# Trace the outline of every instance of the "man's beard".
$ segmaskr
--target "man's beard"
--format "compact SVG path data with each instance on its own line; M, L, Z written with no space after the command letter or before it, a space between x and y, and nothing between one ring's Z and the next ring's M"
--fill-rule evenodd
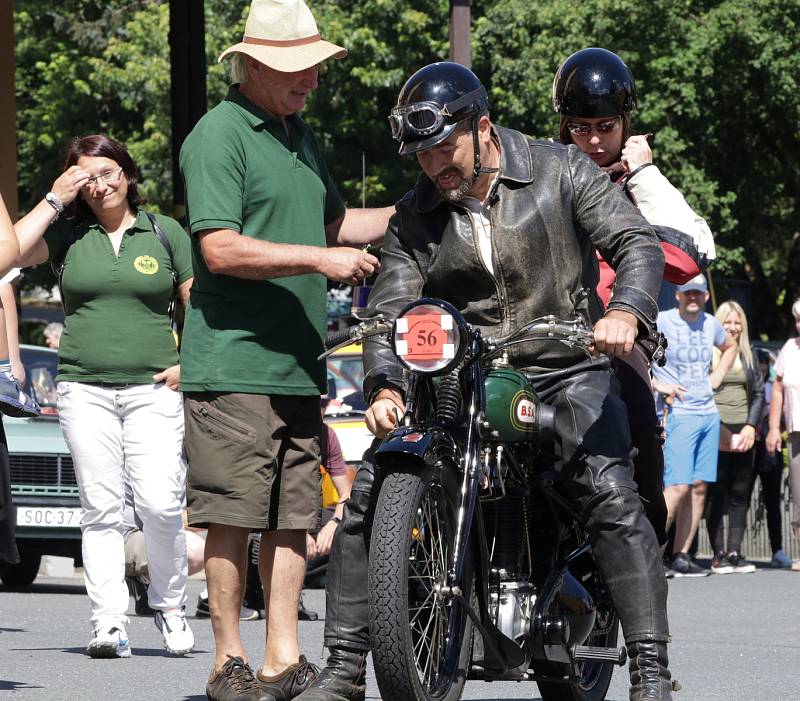
M457 175L462 179L457 188L451 189L445 189L439 186L438 181L438 175L435 181L435 186L443 198L444 199L449 202L457 202L462 200L467 195L473 185L469 180L465 179L456 168L446 170L439 174L440 176L450 172L451 171L458 174Z

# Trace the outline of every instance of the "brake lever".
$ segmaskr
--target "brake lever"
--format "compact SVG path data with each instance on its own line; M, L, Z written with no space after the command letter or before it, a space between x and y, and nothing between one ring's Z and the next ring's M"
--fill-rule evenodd
M338 350L349 345L361 343L364 339L381 334L386 333L391 330L392 326L383 315L379 315L351 327L348 338L321 353L317 359L320 360L327 358Z

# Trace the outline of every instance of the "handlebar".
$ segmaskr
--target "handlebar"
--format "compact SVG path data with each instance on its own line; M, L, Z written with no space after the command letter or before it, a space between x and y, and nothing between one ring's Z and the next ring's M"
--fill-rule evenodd
M344 343L349 342L351 338L351 334L358 326L354 326L327 333L324 342L324 346L326 350L329 350Z
M593 332L585 328L579 319L572 321L565 321L551 315L532 321L513 332L503 337L490 337L486 339L486 346L488 350L483 357L487 358L496 355L510 346L535 341L559 341L570 346L576 346L588 349L594 342Z
M373 318L365 320L358 324L341 330L328 333L325 338L324 343L325 351L317 358L320 360L327 357L340 348L351 343L359 343L369 337L389 332L392 326L381 314Z

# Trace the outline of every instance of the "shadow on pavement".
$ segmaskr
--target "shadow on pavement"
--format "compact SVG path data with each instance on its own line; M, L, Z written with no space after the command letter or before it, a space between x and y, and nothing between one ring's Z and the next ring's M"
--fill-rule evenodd
M0 586L0 593L6 592L13 593L59 594L73 594L86 595L86 590L84 585L82 581L73 584L62 583L46 584L35 584L23 587Z
M0 691L14 691L26 689L41 689L45 687L28 684L27 682L17 682L9 680L4 680L0 679Z
M50 652L62 652L74 654L78 654L89 659L85 647L59 648L61 647L35 647L33 648L9 648L10 651ZM132 650L132 657L158 657L171 658L175 657L162 648L146 648L134 647ZM208 651L202 650L193 650L191 654L184 656L187 658L191 658L196 655L201 654L208 654Z

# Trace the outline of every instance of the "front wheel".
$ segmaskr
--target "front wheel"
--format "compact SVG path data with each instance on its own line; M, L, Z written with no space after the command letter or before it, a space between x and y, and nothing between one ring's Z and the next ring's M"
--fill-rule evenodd
M458 489L450 490L413 472L395 472L384 478L376 508L371 537L369 572L370 627L373 663L382 699L386 701L455 701L460 698L466 678L472 643L472 622L460 602L442 592L442 587L447 585L447 568L452 557L457 507L451 494L458 494ZM463 600L469 601L472 577L471 559L468 555L461 584ZM443 467L442 476L456 480L456 472Z
M577 680L562 682L538 682L539 690L543 701L603 701L610 685L615 665L594 661L583 661L578 664ZM607 599L598 603L595 624L588 638L584 644L588 646L611 648L617 647L619 619L611 602ZM534 673L552 676L567 676L567 665L544 663L534 663Z
M19 554L21 559L19 563L11 565L12 564L0 566L0 579L4 585L10 587L23 588L32 585L36 578L41 564L42 553L28 551L20 548Z

